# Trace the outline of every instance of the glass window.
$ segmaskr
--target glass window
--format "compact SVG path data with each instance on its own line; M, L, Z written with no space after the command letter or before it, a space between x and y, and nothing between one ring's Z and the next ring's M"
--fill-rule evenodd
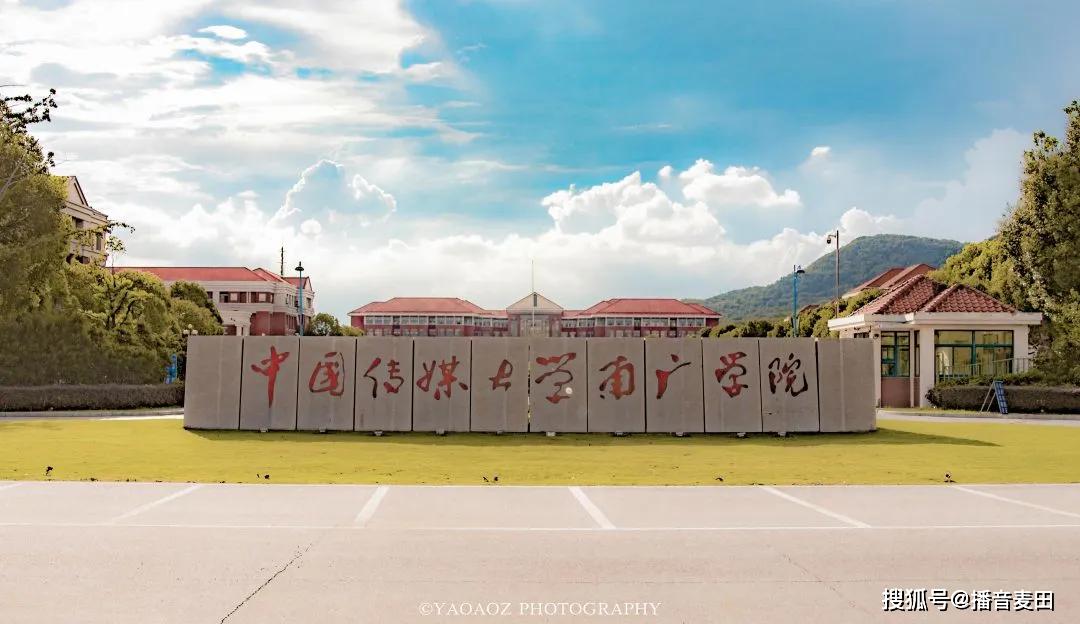
M907 332L883 331L880 336L881 342L881 377L907 377L910 373L910 361L909 336Z
M1013 332L1008 330L1003 331L975 331L975 343L982 345L1009 345L1013 344Z
M940 330L935 332L935 343L939 345L953 344L954 345L971 345L973 340L971 331L942 331Z
M974 331L935 331L935 349L936 371L939 375L964 377L972 375L1000 375L1012 372L1013 350L1013 332L1009 330L978 330ZM968 337L967 342L961 342L960 337Z

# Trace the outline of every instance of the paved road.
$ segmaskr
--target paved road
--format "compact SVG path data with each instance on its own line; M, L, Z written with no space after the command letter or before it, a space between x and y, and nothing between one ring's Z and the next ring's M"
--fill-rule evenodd
M733 487L466 487L37 482L0 482L0 622L247 622L786 622L1077 622L1080 614L1080 485ZM882 612L882 591L889 588L1055 592L1055 610L1030 613L931 611L922 614ZM543 615L575 610L598 614L601 608L635 615ZM477 610L509 614L478 617Z

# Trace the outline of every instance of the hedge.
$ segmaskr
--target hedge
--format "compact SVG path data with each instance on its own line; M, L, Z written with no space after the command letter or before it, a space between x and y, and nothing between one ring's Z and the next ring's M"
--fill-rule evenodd
M1080 387L1026 386L1014 386L1006 385L1004 388L1007 406L1010 412L1021 413L1080 413ZM928 400L937 407L951 409L977 410L981 408L990 388L988 385L955 386L933 387L927 394Z
M182 383L169 384L141 385L121 385L117 384L97 385L10 386L0 388L0 411L100 410L146 408L177 406L183 404L184 388Z

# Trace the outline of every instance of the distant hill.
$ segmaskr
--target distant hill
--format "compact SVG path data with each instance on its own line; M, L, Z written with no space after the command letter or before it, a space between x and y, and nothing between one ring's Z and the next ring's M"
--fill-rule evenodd
M938 267L950 256L960 251L964 244L958 241L899 235L877 235L857 238L841 248L841 294L892 267L924 263ZM771 318L788 316L791 311L792 286L790 274L766 286L757 286L734 290L706 299L703 303L719 311L730 321L740 321L752 318ZM835 291L835 265L834 252L828 252L805 268L806 274L799 278L799 306L833 300Z

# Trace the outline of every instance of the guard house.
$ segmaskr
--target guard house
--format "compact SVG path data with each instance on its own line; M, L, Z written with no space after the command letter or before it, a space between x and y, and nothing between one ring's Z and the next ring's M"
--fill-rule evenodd
M946 286L921 273L889 288L883 294L849 316L830 320L828 329L839 333L841 338L872 339L880 356L875 360L876 398L880 407L907 407L929 405L925 395L941 378L980 375L996 375L1026 371L1030 365L1029 328L1042 322L1042 314L1021 312L986 294L964 285Z

